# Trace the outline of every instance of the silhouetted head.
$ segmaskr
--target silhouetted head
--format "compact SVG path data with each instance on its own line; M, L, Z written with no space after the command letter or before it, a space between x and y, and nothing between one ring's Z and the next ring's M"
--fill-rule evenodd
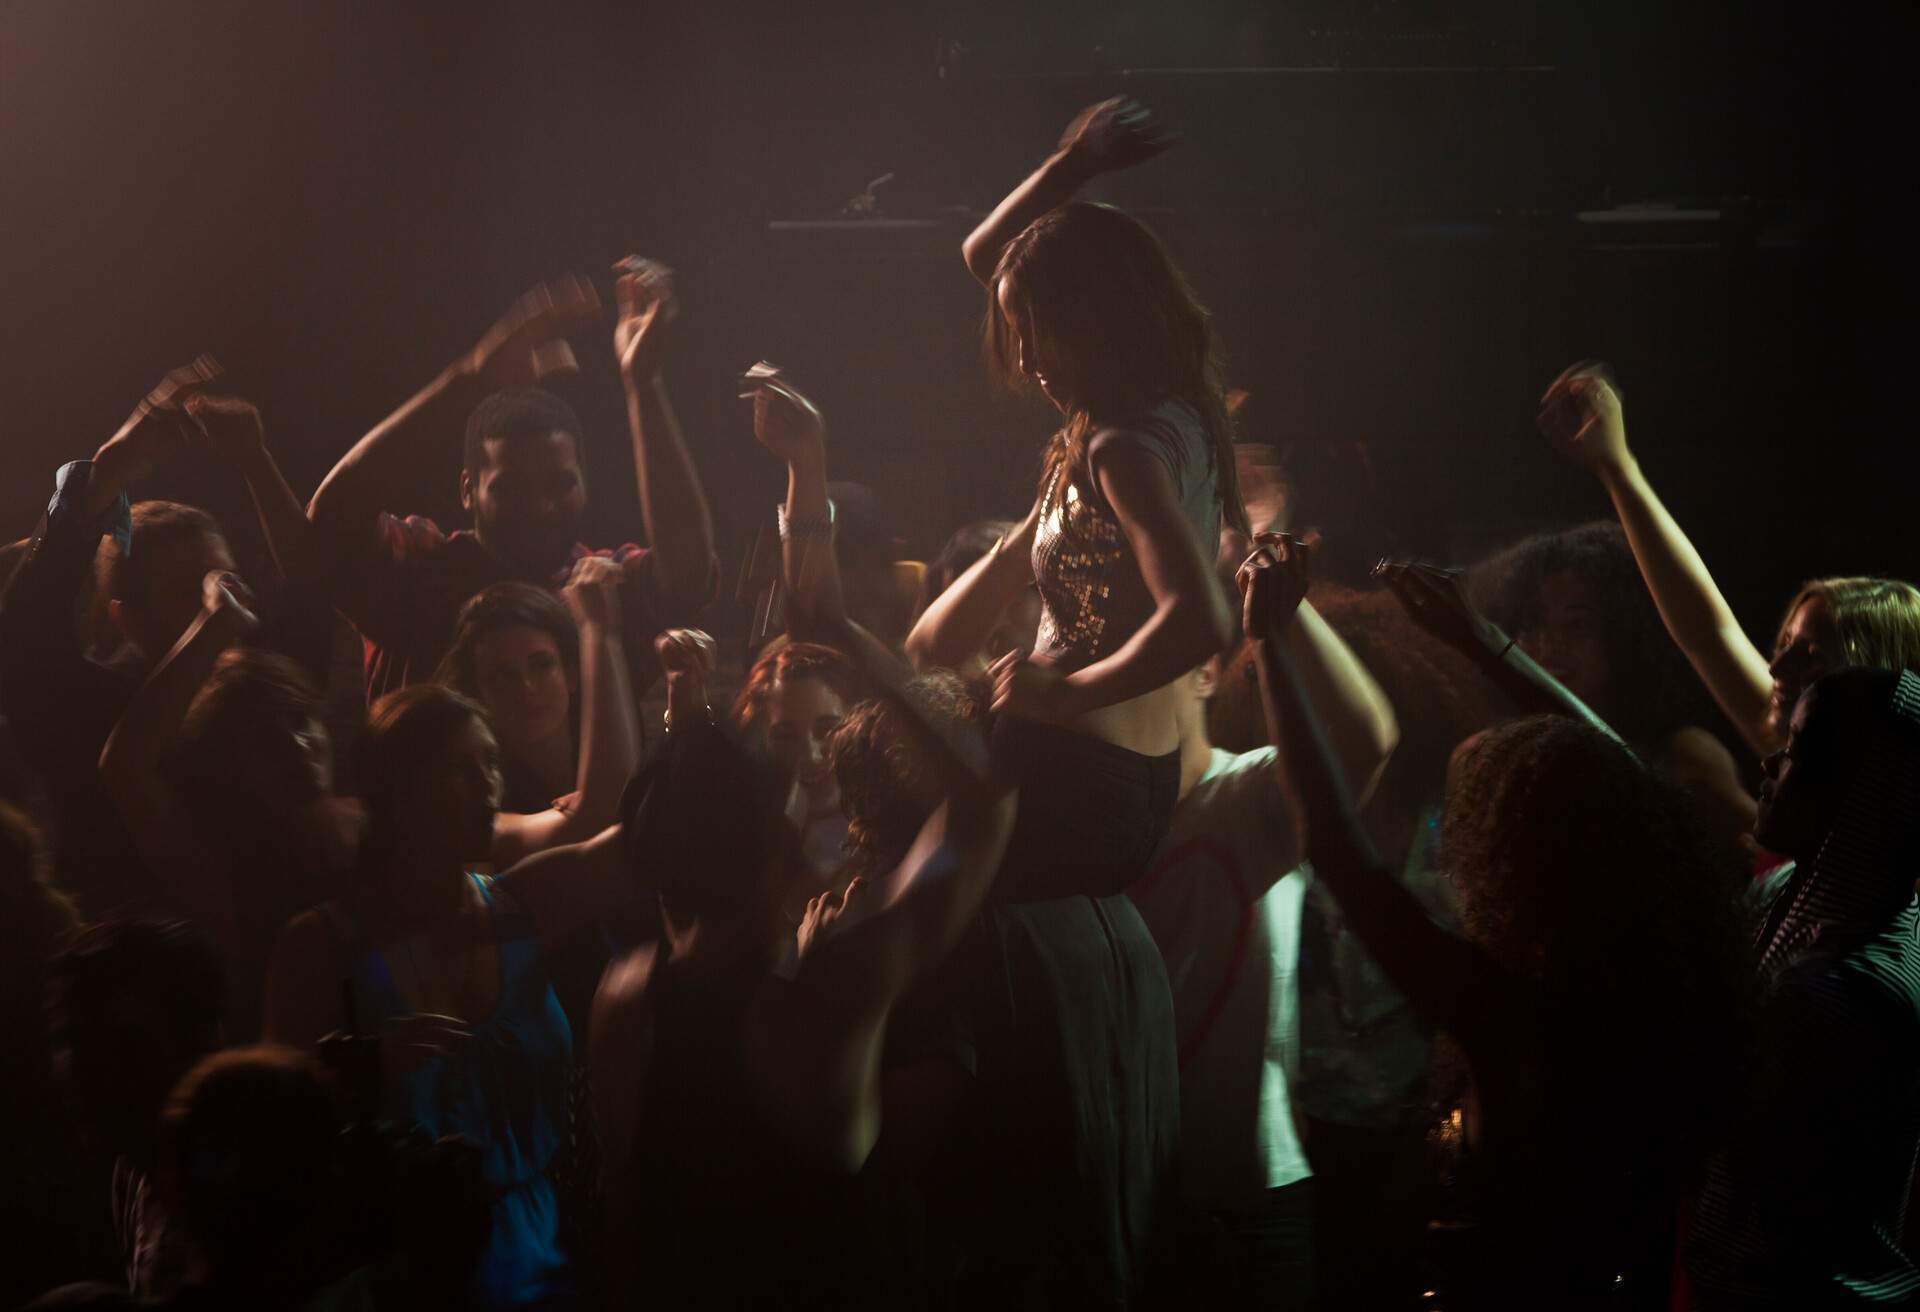
M231 1294L297 1295L324 1279L338 1202L333 1183L338 1126L330 1093L312 1059L291 1049L262 1046L227 1050L204 1059L181 1079L166 1107L164 1131L188 1235L207 1262L209 1287Z
M485 862L491 852L493 824L502 789L499 748L482 707L464 695L437 684L418 684L385 695L375 703L354 747L355 775L366 806L368 851L376 860L404 845L413 850L452 857L464 863Z
M484 399L467 420L460 491L463 508L471 513L478 538L501 560L526 579L541 579L567 566L570 549L579 539L587 499L581 457L581 425L573 409L563 399L543 389L526 388L496 393Z
M193 701L182 724L176 755L186 792L196 813L211 823L245 812L281 824L332 794L333 759L323 697L297 663L276 653L245 647L224 652Z
M199 508L171 501L144 501L132 506L130 542L124 551L115 543L107 551L108 616L117 629L148 661L156 661L170 649L198 615L203 603L203 580L210 571L235 569L233 555L215 518Z
M622 802L624 848L637 875L657 889L662 909L672 926L683 929L698 925L703 933L742 937L756 948L770 948L783 930L777 914L788 884L805 868L796 833L785 815L786 785L774 771L715 726L699 723L677 728L656 747L629 784Z
M1516 644L1632 743L1653 748L1677 729L1705 718L1705 708L1696 705L1698 682L1664 627L1621 527L1610 520L1527 538L1475 567L1471 579L1474 604L1513 638Z
M1901 675L1892 670L1855 667L1830 673L1806 689L1796 704L1785 745L1765 760L1766 778L1760 789L1755 838L1762 846L1805 863L1814 860L1841 818L1843 803L1864 782L1862 772L1874 768L1887 749L1912 753L1920 747L1893 712L1893 693ZM1911 806L1905 813L1881 818L1920 837L1920 818ZM1904 867L1891 873L1893 878L1912 878Z

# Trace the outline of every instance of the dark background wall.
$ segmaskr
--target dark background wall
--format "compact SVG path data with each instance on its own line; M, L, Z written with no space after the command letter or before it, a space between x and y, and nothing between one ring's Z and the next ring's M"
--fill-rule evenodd
M1772 3L1200 3L611 4L290 4L10 0L0 7L0 268L7 298L0 358L0 533L29 532L57 462L90 453L163 369L210 348L267 415L273 447L303 493L351 441L467 344L525 284L563 269L598 272L630 250L674 264L685 304L672 380L731 558L782 482L753 443L729 376L761 356L792 368L829 409L836 472L886 491L913 550L928 551L961 519L1022 508L1049 420L1041 410L988 395L974 344L982 300L955 258L959 236L1041 154L1075 106L1122 89L1148 100L1188 139L1175 153L1102 189L1162 230L1217 313L1239 383L1253 391L1246 436L1288 448L1307 520L1321 524L1346 575L1390 549L1462 558L1518 531L1603 514L1600 492L1532 435L1534 398L1562 364L1589 355L1615 363L1642 458L1758 633L1802 576L1845 570L1920 575L1905 496L1915 466L1902 403L1911 259L1903 210L1908 84L1891 6L1848 11ZM610 348L594 341L575 397L588 421L599 536L638 534ZM144 491L213 501L244 535L243 501L224 471L178 468ZM1600 222L1578 216L1640 202L1720 212L1704 222ZM886 173L880 211L899 226L817 225ZM450 435L443 477L410 507L452 517L458 443Z

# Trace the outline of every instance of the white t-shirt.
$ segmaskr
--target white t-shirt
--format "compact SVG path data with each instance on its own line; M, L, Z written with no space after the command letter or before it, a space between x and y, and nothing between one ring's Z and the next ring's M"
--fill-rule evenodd
M1289 1084L1298 1071L1299 1033L1296 978L1302 901L1306 885L1298 844L1276 775L1276 751L1269 747L1238 755L1215 748L1206 774L1176 809L1168 837L1145 875L1129 892L1163 954L1172 985L1178 1030L1182 1105L1181 1183L1187 1200L1202 1206L1226 1210L1251 1205L1267 1190L1289 1184L1312 1174L1294 1120Z

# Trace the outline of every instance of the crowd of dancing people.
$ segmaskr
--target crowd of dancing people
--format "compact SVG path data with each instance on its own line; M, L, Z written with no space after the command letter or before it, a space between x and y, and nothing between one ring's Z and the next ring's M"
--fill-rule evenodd
M1599 481L1612 516L1522 541L1469 568L1383 559L1364 589L1327 581L1245 446L1207 310L1149 228L1080 191L1170 144L1137 104L1095 104L964 242L995 382L1040 393L1059 411L1029 508L961 528L924 566L893 559L871 492L829 483L827 422L798 381L767 365L743 375L755 438L788 472L741 661L713 639L722 575L706 494L662 371L677 304L661 265L622 261L609 308L584 276L543 283L341 458L304 504L280 474L260 414L205 356L168 374L94 453L55 470L45 519L9 556L0 628L6 795L0 818L7 1040L2 1300L43 1308L1799 1308L1920 1304L1909 1204L1920 1126L1920 590L1890 577L1817 577L1789 598L1769 650L1757 644L1637 462L1609 368L1574 364L1540 398L1542 439ZM610 320L635 461L638 545L584 545L583 425L549 383ZM220 522L201 507L128 495L168 461L222 461L244 477L270 556L268 577L242 578ZM413 514L462 431L458 529Z

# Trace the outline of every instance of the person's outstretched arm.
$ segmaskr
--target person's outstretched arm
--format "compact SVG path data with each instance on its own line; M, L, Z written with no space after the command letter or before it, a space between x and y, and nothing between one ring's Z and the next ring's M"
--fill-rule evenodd
M1503 630L1479 613L1466 596L1459 571L1416 561L1382 561L1374 568L1374 577L1384 583L1412 620L1435 637L1460 651L1500 688L1522 713L1560 714L1579 719L1626 746L1617 733L1586 704L1523 651Z
M356 562L374 542L379 513L418 494L424 472L449 441L457 442L471 409L492 391L535 384L545 378L577 368L565 335L599 318L598 296L588 281L572 275L531 288L477 343L359 441L346 453L321 483L307 509L325 550L342 562Z
M99 447L90 461L73 461L59 468L46 517L0 599L0 708L26 760L58 788L92 787L101 744L124 694L125 677L89 661L74 627L74 606L90 580L100 543L111 536L125 548L132 530L127 488L146 477L191 444L193 424L181 408L186 399L220 372L209 356L170 372L143 400L117 432Z
M619 613L620 566L608 558L588 556L578 560L563 594L576 621L580 637L582 714L575 798L567 809L554 808L532 815L497 814L491 858L496 868L504 869L543 848L581 840L605 828L616 820L620 797L639 760L639 736Z
M176 739L189 708L222 653L259 624L241 597L238 580L218 571L205 579L203 610L135 694L106 743L98 761L102 781L132 835L145 864L220 945L233 947L237 931L232 870L213 848L204 841L166 776L166 753Z
M1005 246L1034 220L1072 199L1097 174L1128 168L1156 156L1173 144L1173 138L1162 131L1144 108L1126 97L1116 97L1087 107L1069 125L1054 152L1030 176L1011 192L963 243L962 252L967 268L982 284L989 281Z
M1038 500L1018 528L1000 540L926 607L904 641L907 655L915 669L962 668L980 652L1007 611L1034 582L1032 555L1040 507ZM992 660L1006 653L985 653Z
M615 332L615 348L625 391L641 514L657 588L671 609L695 608L709 600L716 569L711 518L705 493L672 408L662 377L664 338L677 310L669 273L662 267L646 261L633 261L617 266L626 269L617 282L619 317Z
M1698 552L1656 494L1627 443L1621 397L1599 368L1576 365L1557 378L1542 399L1541 427L1570 460L1594 473L1606 488L1642 574L1667 629L1718 704L1751 747L1763 757L1777 748L1768 717L1773 685L1768 660L1741 627Z
M196 393L184 403L185 412L196 424L208 448L240 474L248 489L263 535L283 579L314 580L318 575L314 532L303 503L289 486L267 446L260 414L255 406L240 397Z
M1114 653L1065 675L1042 663L1023 659L998 667L994 709L1066 724L1083 714L1153 692L1194 669L1226 646L1231 636L1231 615L1211 563L1212 542L1203 549L1187 520L1167 465L1139 443L1114 441L1105 434L1095 437L1090 452L1100 490L1127 540L1156 609Z
M1258 550L1266 552L1277 569L1281 603L1269 610L1270 638L1283 638L1310 704L1322 709L1323 721L1350 795L1364 805L1399 740L1398 720L1386 695L1347 644L1306 600L1312 546L1286 533L1262 532L1255 539Z
M1253 637L1255 664L1270 736L1281 758L1286 794L1315 876L1326 881L1363 945L1413 1005L1435 1023L1469 1045L1504 1013L1513 982L1475 947L1435 924L1415 897L1382 863L1355 811L1339 765L1302 690L1300 678L1284 642L1274 637L1271 615L1284 604L1285 576L1271 557L1256 553L1240 571L1246 630Z
M848 617L845 608L842 581L834 545L833 511L827 489L824 417L812 401L782 378L770 373L752 391L756 440L788 465L788 491L782 510L781 540L783 569L788 598L788 630L794 640L819 643L843 650L859 667L882 665L902 677L907 672L897 655L883 642Z

